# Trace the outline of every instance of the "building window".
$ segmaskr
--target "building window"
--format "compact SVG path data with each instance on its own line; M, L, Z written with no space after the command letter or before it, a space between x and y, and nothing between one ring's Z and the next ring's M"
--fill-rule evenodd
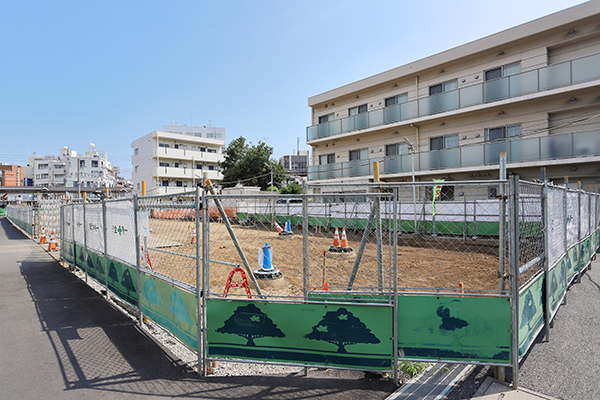
M140 188L140 183L137 183L137 189L139 192Z
M134 169L134 172L137 173L139 172L139 165L136 165Z
M192 146L191 149L192 151L196 151L196 146Z
M455 90L458 88L458 82L455 78L455 80L449 81L435 85L429 87L429 95L435 95L441 93L450 91Z
M202 164L196 164L196 169L197 169L201 170L202 168Z
M167 162L159 162L159 166L162 167L169 167L169 163Z
M355 107L353 107L348 110L349 114L349 116L358 115L356 114L366 113L368 109L367 106L367 104L363 104Z
M200 151L202 152L206 152L206 148L202 147L200 147Z
M169 145L165 143L159 143L159 147L168 148L169 148Z
M38 169L48 169L48 164L38 164Z
M169 185L169 184L168 180L162 180L161 182L161 186L166 187L170 186Z
M181 181L176 181L176 186L179 187L183 187L183 182Z
M85 160L79 160L79 167L81 168L85 168Z
M216 153L218 152L214 149L209 149L211 148L207 149L207 152L210 153Z
M493 199L497 198L497 192L498 188L496 187L489 187L488 190L488 198Z
M179 163L177 162L175 162L174 165L175 168L179 168Z
M404 93L399 95L385 99L385 106L387 107L406 102L408 101L408 93Z
M455 197L454 196L454 186L444 185L441 190L440 194L436 201L454 201ZM428 201L432 201L433 186L428 186L426 192L426 200Z
M439 150L443 149L448 148L458 147L458 134L452 134L454 135L449 135L437 137L430 138L430 150Z
M334 113L330 113L332 114L329 114L322 116L319 117L319 124L325 123L330 121L334 120Z
M319 157L319 163L320 165L331 164L335 163L335 154L333 153L329 154L321 155Z
M399 155L408 154L409 150L408 145L407 143L396 143L394 144L386 145L386 156L392 156Z
M488 81L520 73L521 69L520 62L510 64L500 67L485 71L485 81Z
M489 128L485 130L486 141L492 141L499 140L512 137L519 136L522 134L521 123L516 125L506 126L501 127Z
M212 165L209 165L208 168L208 170L212 171L216 168Z
M139 155L139 148L136 148L134 151L134 155Z
M365 148L364 149L360 149L354 150L349 151L349 161L353 161L360 160L368 159L368 150L369 149Z
M91 167L93 168L97 168L98 166L98 161L96 160L92 160L91 163Z
M222 138L222 134L220 133L215 133L214 137L220 139Z
M179 149L179 144L175 143L174 145L174 149Z
M214 138L214 133L207 133L206 136L208 138Z

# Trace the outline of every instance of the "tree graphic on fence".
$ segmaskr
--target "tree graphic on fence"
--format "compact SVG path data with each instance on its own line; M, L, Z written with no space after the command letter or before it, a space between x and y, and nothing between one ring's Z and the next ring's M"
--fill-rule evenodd
M151 309L153 303L154 304L160 307L162 304L158 295L157 290L152 279L151 278L147 278L144 285L143 293L144 299L145 297L148 302Z
M129 269L125 269L122 280L121 281L121 285L127 290L127 294L129 297L129 292L133 291L134 292L135 292L135 288L133 282Z
M273 322L269 317L253 304L249 304L246 306L241 306L236 309L231 317L225 321L223 326L215 331L226 334L234 334L242 337L247 340L246 346L255 346L254 339L265 337L275 337L282 338L286 336Z
M108 275L110 279L111 278L113 285L117 282L119 281L118 275L113 261L110 262L109 273Z
M180 321L185 322L191 325L192 321L186 306L181 297L181 295L177 289L175 289L172 294L169 306L168 305L168 310L172 312L175 317L177 322L177 326L180 327Z
M317 325L312 327L312 332L303 337L313 340L320 340L328 342L338 346L337 353L347 353L345 346L362 343L365 344L377 344L381 342L361 321L345 308L340 308L336 311L329 311Z

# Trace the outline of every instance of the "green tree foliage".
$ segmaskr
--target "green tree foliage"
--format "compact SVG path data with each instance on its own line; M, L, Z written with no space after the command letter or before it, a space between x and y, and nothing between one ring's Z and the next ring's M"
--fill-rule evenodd
M287 336L273 323L273 321L254 304L250 304L246 306L241 306L237 308L232 316L224 322L224 325L216 330L217 333L234 334L242 337L247 340L246 346L255 346L254 338L271 337L283 337Z
M270 185L271 177L271 167L273 170L273 182L275 187L281 187L286 175L285 169L282 164L271 159L273 152L273 148L260 141L255 145L246 142L245 138L240 136L229 144L225 152L225 160L219 164L224 176L223 181L225 186L235 186L238 182L242 182L246 186L257 186L264 190Z
M369 328L349 311L345 308L340 308L336 311L331 311L327 312L320 322L312 328L312 332L304 336L306 339L326 341L338 346L337 352L342 353L347 353L345 346L361 343L368 344L377 344L381 341L371 332Z
M302 187L295 183L291 183L279 190L280 194L288 195L297 194L302 194Z

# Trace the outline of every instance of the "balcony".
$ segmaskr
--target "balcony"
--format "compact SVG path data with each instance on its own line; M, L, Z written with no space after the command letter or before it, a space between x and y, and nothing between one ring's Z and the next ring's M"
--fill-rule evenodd
M180 149L168 148L160 147L156 148L156 147L152 149L152 154L153 158L157 158L165 159L165 158L189 161L193 159L196 161L202 161L216 163L220 162L224 160L223 154L217 153L202 152L198 150Z
M549 136L525 138L489 142L479 145L459 147L419 153L414 153L414 171L424 171L448 168L472 168L477 166L499 164L499 154L506 151L508 163L527 162L573 157L600 156L600 129L582 132ZM380 161L380 169L383 174L403 173L412 171L412 154L404 155L314 166L309 166L308 181L316 180L362 176L373 176L372 162Z
M593 55L493 80L430 96L356 115L345 118L338 119L325 123L307 127L307 141L313 140L340 134L440 113L534 93L596 79L600 79L600 54Z
M203 173L206 172L208 173L209 179L221 180L223 176L222 173L216 170L211 170L187 168L165 167L152 167L152 175L158 179L193 179L193 174L195 174L195 179L202 179Z

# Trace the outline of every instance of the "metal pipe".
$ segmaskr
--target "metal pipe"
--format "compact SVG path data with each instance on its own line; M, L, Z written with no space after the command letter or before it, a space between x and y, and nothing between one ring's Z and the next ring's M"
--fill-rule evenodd
M518 389L519 353L519 175L512 175L510 182L510 189L511 212L510 219L511 223L510 228L510 279L511 301L511 347L513 378L513 389Z
M143 323L143 315L141 307L141 292L140 294L141 287L140 283L141 279L140 274L141 276L140 262L141 264L140 247L139 235L138 226L138 195L136 194L133 198L134 224L135 239L135 243L136 249L135 248L136 259L137 281L137 291L139 318L138 322L139 322L140 327Z

